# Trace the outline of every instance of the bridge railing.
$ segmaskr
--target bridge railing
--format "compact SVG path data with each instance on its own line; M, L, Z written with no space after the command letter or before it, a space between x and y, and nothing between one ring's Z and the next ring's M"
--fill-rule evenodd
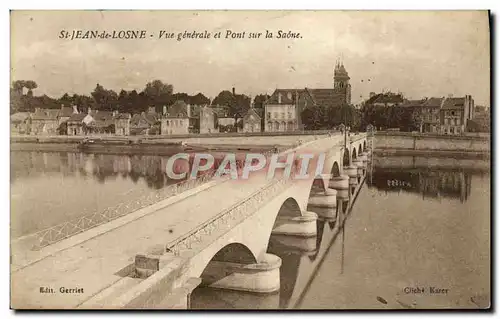
M31 250L39 250L44 247L103 224L138 210L174 196L183 192L205 184L212 179L214 172L210 172L194 180L186 180L169 186L155 192L150 193L137 199L124 202L80 217L76 219L65 222L38 232L32 236L36 239Z
M29 237L34 239L35 242L32 247L32 250L37 250L65 239L77 234L106 223L148 206L152 205L186 191L202 185L209 181L214 177L215 171L211 171L194 180L187 180L174 184L155 192L151 192L146 195L133 200L128 201L97 211L87 214L76 219L65 222L40 231ZM279 153L285 151L291 147L281 146L275 150L264 152L264 156L270 156L275 153ZM219 181L226 180L229 176L219 178ZM301 143L295 143L292 147L297 147Z
M166 245L166 251L178 256L182 250L192 250L193 246L202 243L203 237L210 236L216 231L223 229L228 230L252 214L271 199L281 192L294 180L294 176L300 168L296 166L296 161L292 165L290 176L286 176L274 179L267 183L261 188L253 193L248 197L236 203L210 219L202 223L189 232L172 241ZM318 140L316 139L307 143L297 143L291 148L279 153L282 155L292 152L305 145L314 143ZM269 152L264 155L272 155L273 152Z

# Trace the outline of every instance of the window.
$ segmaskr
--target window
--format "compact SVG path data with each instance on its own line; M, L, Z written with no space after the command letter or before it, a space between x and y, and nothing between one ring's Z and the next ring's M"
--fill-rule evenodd
M183 120L180 120L180 124L182 127L183 123Z
M291 119L292 117L292 112L288 112L288 118Z
M285 117L285 112L281 112L281 119L284 119Z
M271 117L271 112L267 112L267 118L270 119Z
M453 112L452 110L451 115L454 116L455 114L454 110Z

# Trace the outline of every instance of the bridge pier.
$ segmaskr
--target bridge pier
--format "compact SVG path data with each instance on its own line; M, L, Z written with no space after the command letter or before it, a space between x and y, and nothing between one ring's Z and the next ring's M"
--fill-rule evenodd
M279 253L291 253L303 255L310 255L315 253L317 248L316 245L316 237L302 237L282 235L272 235L269 242L273 242L273 245L279 246ZM270 250L267 252L273 253L276 251Z
M329 189L327 190L328 194L325 193L324 195L320 194L315 194L310 196L308 203L309 206L323 208L335 208L337 204L337 191L333 189Z
M202 275L202 286L220 289L225 289L258 293L272 293L280 290L280 276L281 258L272 254L265 254L263 258L258 263L250 264L243 264L220 261L210 261Z
M358 159L357 159L353 161L353 165L357 168L357 174L356 179L357 177L357 182L358 184L361 180L361 178L364 174L364 166L362 160Z
M272 235L285 235L305 237L311 237L316 236L317 232L316 226L317 214L312 212L305 211L302 216L295 217L289 216L278 216L275 223L274 228L272 231Z

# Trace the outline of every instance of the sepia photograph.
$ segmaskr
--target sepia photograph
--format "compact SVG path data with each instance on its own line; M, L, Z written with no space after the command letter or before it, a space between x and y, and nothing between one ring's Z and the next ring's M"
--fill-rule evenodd
M492 311L491 115L491 14L488 10L431 11L237 10L10 10L10 266L10 308L14 310L132 310L469 310Z

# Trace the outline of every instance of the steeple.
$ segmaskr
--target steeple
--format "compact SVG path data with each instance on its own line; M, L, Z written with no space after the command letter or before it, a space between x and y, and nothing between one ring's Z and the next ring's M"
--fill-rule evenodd
M334 71L334 89L336 94L340 95L345 102L349 104L351 103L351 86L349 82L350 78L342 60L339 61L337 60Z

